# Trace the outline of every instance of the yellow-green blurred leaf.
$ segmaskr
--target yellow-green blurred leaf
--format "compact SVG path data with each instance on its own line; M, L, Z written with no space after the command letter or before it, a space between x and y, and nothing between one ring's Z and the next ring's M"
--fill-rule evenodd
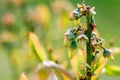
M108 65L104 68L106 68L106 74L110 75L111 76L119 76L120 74L120 66L112 65Z
M29 41L30 47L33 52L37 58L41 61L49 59L48 58L48 57L45 51L45 50L40 42L38 38L34 33L30 32L29 35Z

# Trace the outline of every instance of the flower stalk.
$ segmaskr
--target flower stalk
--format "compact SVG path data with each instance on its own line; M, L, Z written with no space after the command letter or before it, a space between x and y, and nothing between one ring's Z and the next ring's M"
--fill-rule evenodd
M77 57L78 59L77 63L80 64L75 68L81 68L81 61L84 64L82 69L77 69L76 73L74 74L78 74L79 72L78 78L79 76L79 80L96 80L96 76L93 74L99 74L106 63L108 58L109 59L114 60L114 58L112 54L111 50L105 48L104 45L105 42L103 38L100 37L98 32L97 29L95 22L94 15L97 13L94 11L95 7L90 7L90 6L85 4L85 2L81 3L83 4L78 4L76 9L73 10L70 15L70 20L75 22L75 24L73 28L69 29L68 30L64 36L65 36L64 41L65 46L68 47L68 53L70 56L69 58L74 60L74 55L81 55L81 54L84 56ZM85 19L83 23L81 19ZM85 59L80 61L79 60L79 59ZM98 59L97 57L99 56L100 58ZM81 23L80 21L81 20ZM77 50L79 51L76 51ZM96 60L97 59L97 62Z
M88 39L89 40L85 43L87 43L86 46L87 51L86 49L87 53L87 64L91 65L92 59L92 49L91 40L92 28L90 27L93 27L89 24L91 24L91 20L90 22L91 18L90 20L91 16L90 14L89 7L86 15L87 23L87 34L86 32ZM88 75L88 80L91 80L91 76ZM88 69L87 67L87 74L90 70L89 67Z

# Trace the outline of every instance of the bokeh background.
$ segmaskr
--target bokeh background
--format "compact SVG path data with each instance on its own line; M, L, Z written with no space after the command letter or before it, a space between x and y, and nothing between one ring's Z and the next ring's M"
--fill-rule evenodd
M28 41L28 33L31 31L37 34L40 40L46 51L53 51L53 53L58 60L61 61L62 54L67 54L67 50L63 45L63 35L66 30L71 27L73 27L73 22L69 21L69 15L71 11L75 8L77 3L81 3L83 1L81 0L0 0L0 80L18 80L20 76L21 73L24 72L28 73L30 78L30 74L34 73L36 66L38 62L35 57L31 52L29 48ZM106 45L107 47L110 41L110 40L117 36L118 38L114 46L116 46L120 47L120 0L85 0L87 4L88 4L97 8L95 10L97 13L95 17L97 26L99 31L101 35L106 41ZM100 75L99 79L102 80L107 80L105 79L114 80L120 80L120 76L115 76L115 77L107 75L104 73ZM109 61L108 64L114 64L120 66L120 55L116 55L118 56L115 56L115 61Z

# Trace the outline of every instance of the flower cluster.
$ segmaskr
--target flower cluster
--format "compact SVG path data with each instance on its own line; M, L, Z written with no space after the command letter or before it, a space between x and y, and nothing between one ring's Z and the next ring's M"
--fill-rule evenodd
M86 16L86 13L89 8L89 10L91 15L95 15L97 13L94 11L95 7L90 8L90 6L86 5L85 4L83 1L82 5L78 4L77 3L77 8L72 11L70 15L70 20L74 20L79 18L83 16Z
M95 7L91 7L88 5L86 5L83 1L82 5L78 4L76 9L73 10L70 15L69 19L72 21L79 21L79 23L72 28L67 30L67 32L65 32L64 37L64 44L67 48L68 46L68 55L71 60L77 52L80 50L85 52L84 56L86 60L85 59L86 64L90 66L88 69L87 65L85 69L83 69L84 73L83 75L81 72L80 76L80 80L83 80L84 77L84 80L85 80L89 77L91 78L95 73L97 69L98 69L100 65L101 67L101 64L99 64L101 58L105 58L103 59L105 60L109 59L114 60L114 58L111 50L105 48L104 45L105 42L103 38L100 37L96 27L95 22L94 15L97 13L94 11ZM82 19L85 18L85 21L84 22L80 22L81 18Z

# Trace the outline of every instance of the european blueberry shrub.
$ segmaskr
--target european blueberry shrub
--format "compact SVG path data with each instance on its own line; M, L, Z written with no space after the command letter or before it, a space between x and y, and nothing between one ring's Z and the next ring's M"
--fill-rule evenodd
M94 12L95 7L90 7L92 6L87 5L83 2L82 4L78 4L76 9L73 10L70 15L70 20L75 22L75 24L73 28L67 30L67 32L63 35L65 36L64 40L64 44L67 48L68 46L68 55L71 60L74 56L75 55L82 55L82 56L77 58L83 58L83 61L78 62L78 70L76 71L80 80L95 80L98 76L100 72L106 63L108 59L114 60L114 59L112 51L104 47L104 44L105 42L103 38L101 38L97 30L97 26L96 26L94 17L96 13L95 10Z
M96 13L94 10L96 8L85 4L85 2L81 3L83 4L77 4L77 8L72 11L70 15L69 20L74 22L74 26L66 31L64 35L64 46L68 48L68 58L66 62L67 62L67 67L62 66L62 63L57 62L54 57L52 53L52 51L46 52L41 43L36 35L32 32L29 33L29 42L31 50L32 50L36 57L40 62L35 71L36 73L33 78L35 78L32 80L97 80L108 60L114 60L114 53L118 53L119 51L119 49L113 48L108 48L104 47L105 41L99 34L98 30L97 29L97 24L96 26L94 17ZM20 78L20 80L29 80L24 73L23 73ZM120 74L120 68L116 67L117 69L118 70L113 69L114 73ZM108 69L110 70L110 68L108 65ZM60 53L59 55L61 55Z

